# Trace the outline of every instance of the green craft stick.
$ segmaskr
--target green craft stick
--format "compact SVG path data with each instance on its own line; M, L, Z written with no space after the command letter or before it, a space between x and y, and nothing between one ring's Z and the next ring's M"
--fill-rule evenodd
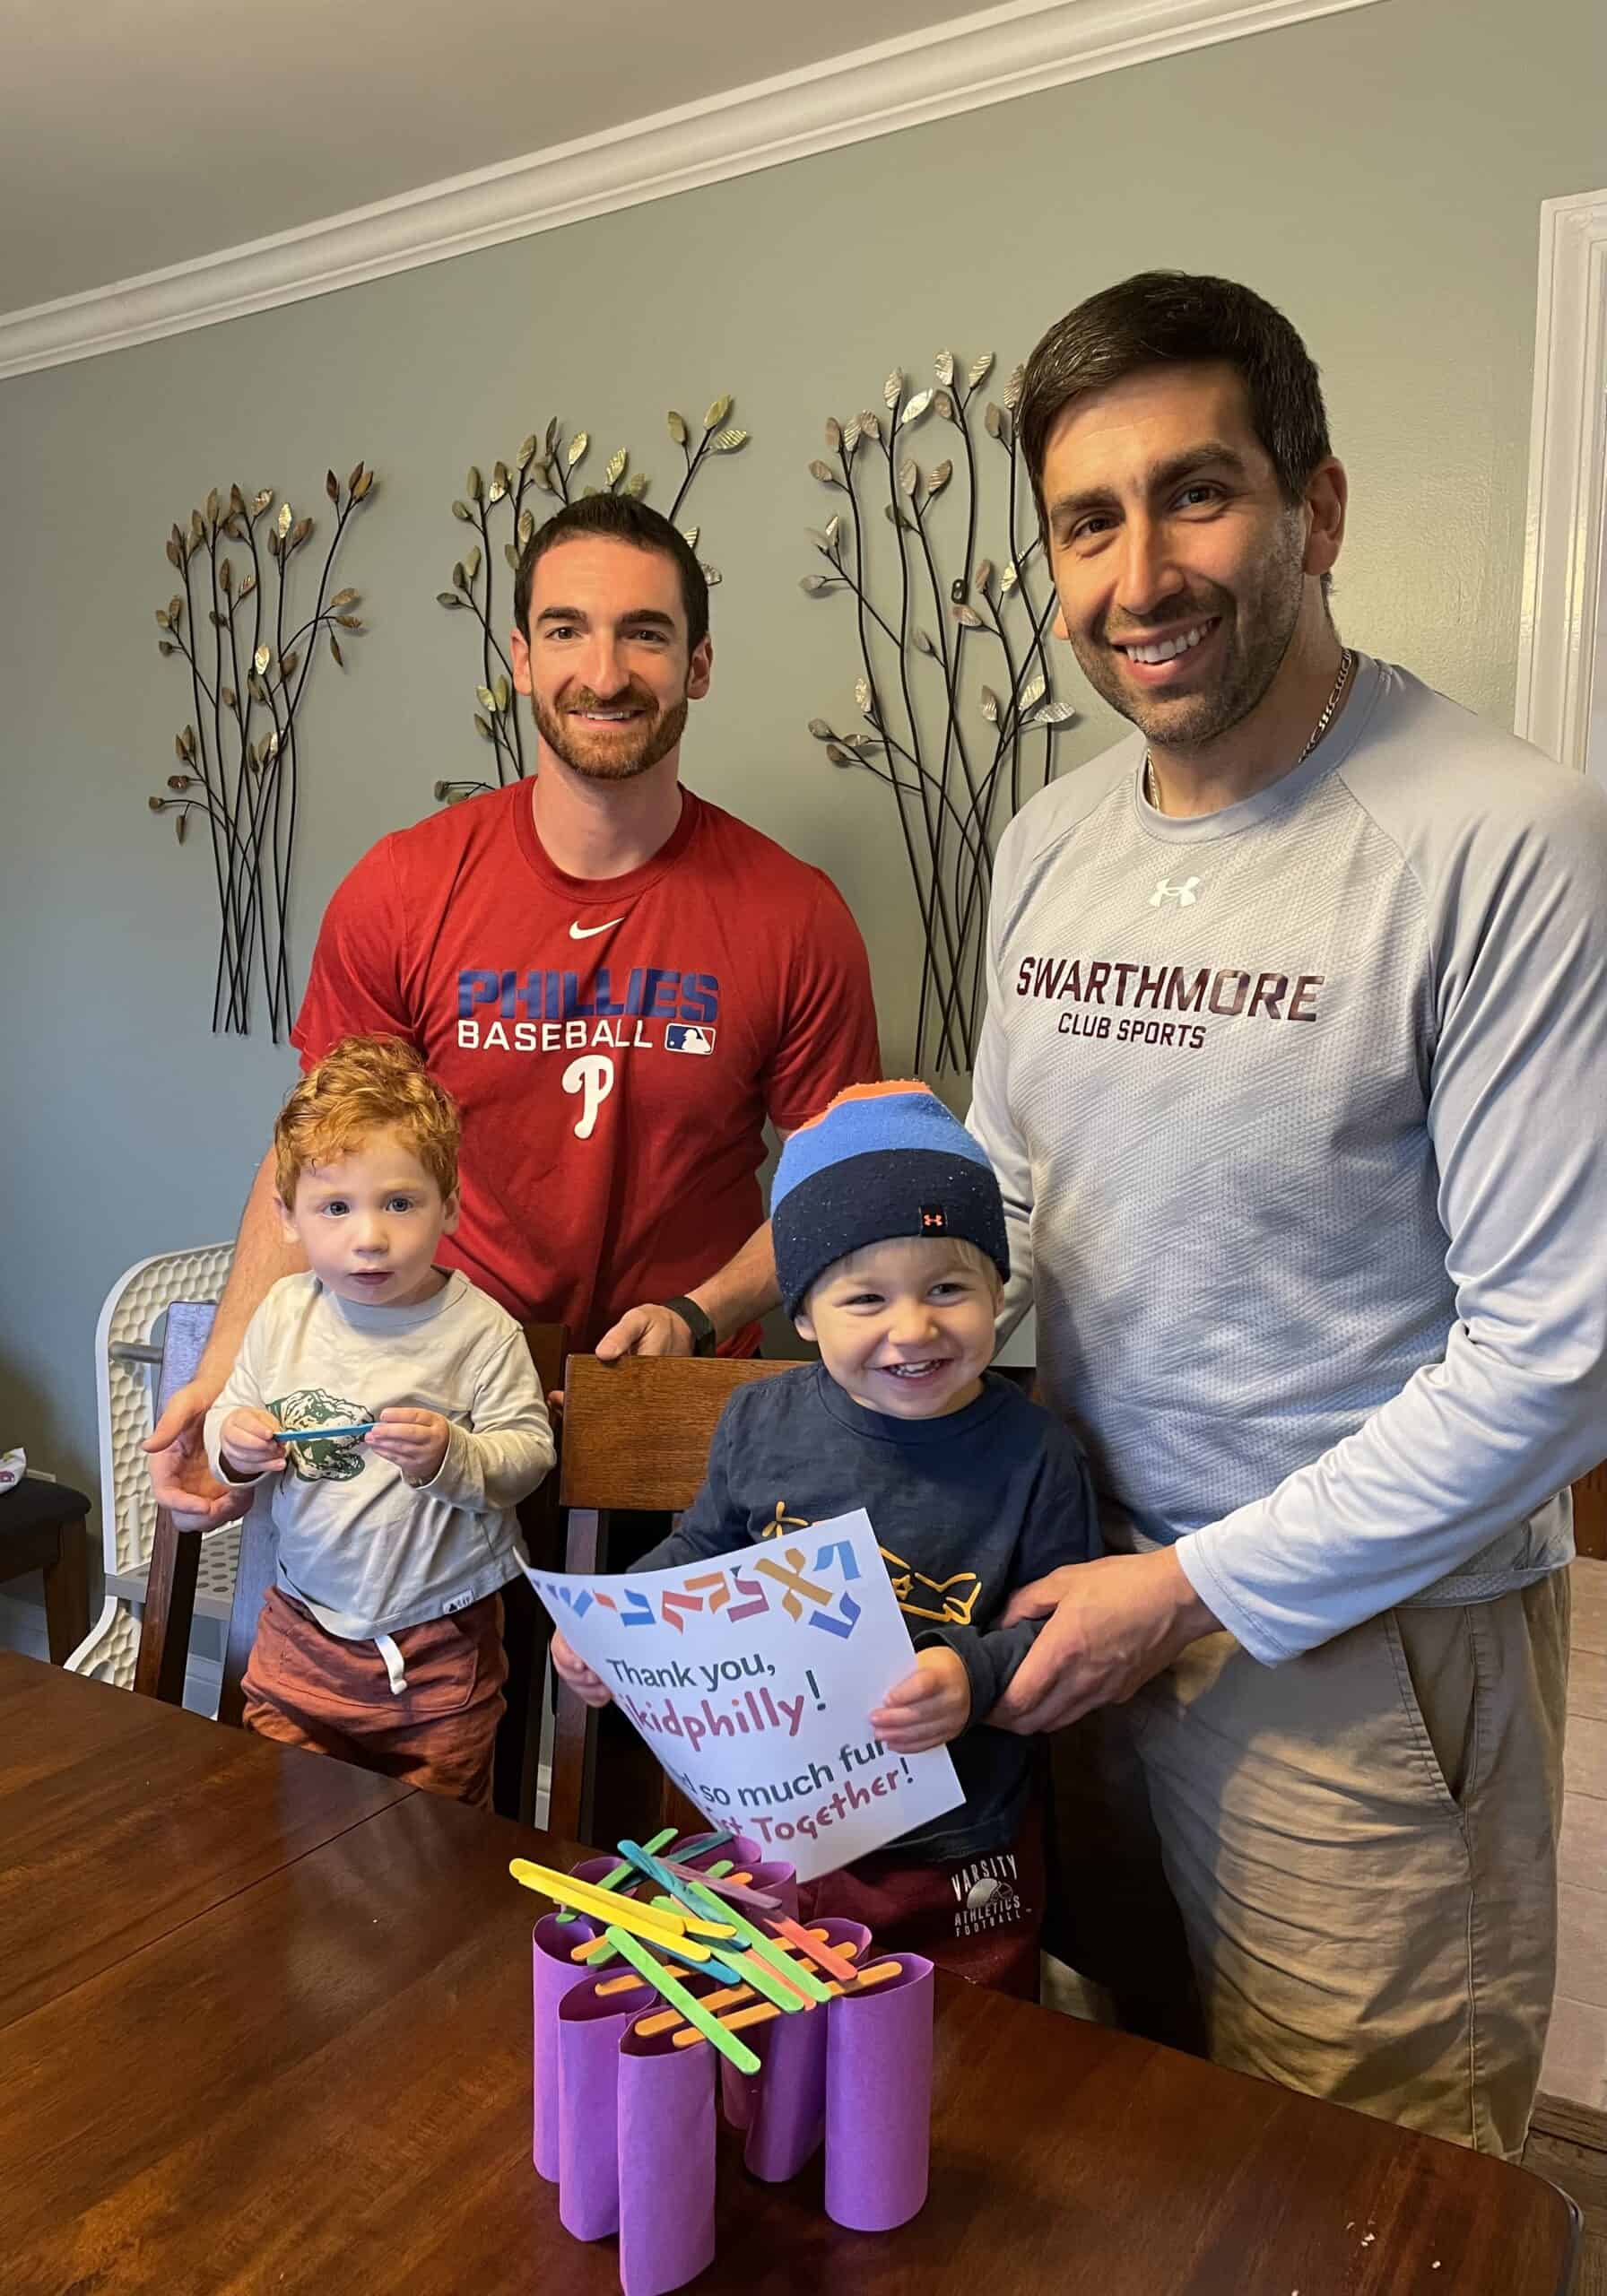
M721 1859L705 1869L711 1879L719 1879L734 1871L734 1861L730 1859Z
M815 2001L824 2002L832 1997L829 1988L806 1964L793 1959L773 1940L750 1922L740 1912L699 1883L688 1883L688 1896L718 1910L720 1918L727 1922L755 1954L760 1955L774 1967L778 1967Z
M724 1964L778 2008L789 2013L807 2008L811 2001L830 1999L830 1992L805 1965L795 1961L777 1946L762 1955L750 1942L747 1950L737 1950L728 1943L721 1950ZM684 1917L690 1909L663 1896L648 1902L656 1909L667 1909ZM750 1937L759 1935L744 1924ZM773 1972L779 1969L790 1983ZM760 1937L761 1946L769 1943Z
M710 1945L711 1967L724 1967L736 1981L748 1983L778 2008L790 2013L808 2006L797 1991L783 1983L751 1951L738 1951L728 1944L717 1947ZM669 1897L662 1895L647 1902L652 1909L667 1909L685 1918L690 1908ZM784 1964L791 1974L795 1965L784 1958ZM798 1971L798 1983L804 1985L803 1973Z
M612 1926L605 1933L611 1944L692 2025L740 2071L749 2075L760 2072L760 2060L754 2052L724 2028L717 2018L630 1933Z
M604 1890L616 1890L622 1879L634 1874L635 1870L628 1861L623 1860L594 1885ZM644 1847L651 1854L656 1853L674 1839L677 1829L671 1827L664 1830ZM566 1911L558 1914L559 1922L565 1923L579 1918L578 1912Z

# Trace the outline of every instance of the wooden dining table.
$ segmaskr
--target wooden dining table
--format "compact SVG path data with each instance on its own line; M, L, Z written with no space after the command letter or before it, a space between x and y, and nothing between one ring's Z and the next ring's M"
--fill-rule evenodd
M616 2245L577 2243L560 2228L554 2191L532 2169L531 1927L537 1903L508 1877L510 1857L570 1863L577 1847L30 1660L0 1652L0 2286L7 2296L580 2296L618 2288ZM939 1979L930 2199L916 2220L886 2236L846 2232L824 2217L819 2162L779 2188L747 2178L734 2142L721 2163L718 2257L698 2290L834 2296L1008 2296L1027 2290L1099 2296L1557 2296L1568 2286L1578 2228L1572 2203L1529 2172L1107 2030Z

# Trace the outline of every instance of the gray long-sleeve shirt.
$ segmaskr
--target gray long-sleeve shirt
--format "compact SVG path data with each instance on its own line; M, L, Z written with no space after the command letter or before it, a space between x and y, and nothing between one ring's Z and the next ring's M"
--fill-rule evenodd
M1391 666L1360 657L1348 706L1310 759L1268 789L1212 816L1163 817L1142 801L1137 736L1031 801L1005 832L994 880L988 1011L969 1123L1000 1172L1013 1243L1007 1317L1034 1301L1047 1396L1085 1438L1113 1544L1171 1543L1199 1596L1257 1658L1275 1663L1402 1601L1475 1601L1544 1576L1572 1554L1568 1483L1607 1452L1607 804L1601 792Z
M265 1408L282 1427L306 1431L274 1483L278 1583L334 1634L354 1639L382 1636L453 1613L499 1589L523 1568L515 1508L554 1464L554 1442L532 1359L518 1324L456 1271L432 1298L410 1309L342 1301L307 1273L274 1283L250 1320L228 1383L206 1415L204 1441L214 1471L219 1471L222 1422L237 1406ZM317 1430L373 1418L387 1406L432 1409L451 1422L446 1457L431 1483L418 1488L360 1439L320 1437Z

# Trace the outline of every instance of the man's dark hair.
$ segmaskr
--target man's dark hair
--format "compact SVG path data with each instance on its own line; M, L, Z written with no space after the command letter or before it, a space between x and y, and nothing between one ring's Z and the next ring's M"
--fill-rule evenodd
M1068 405L1145 369L1173 363L1223 362L1234 368L1245 383L1255 432L1273 462L1281 492L1291 505L1299 502L1314 470L1332 452L1318 372L1295 328L1281 312L1245 286L1213 276L1154 270L1134 275L1089 298L1048 330L1028 360L1019 403L1018 433L1042 521L1042 476L1049 434Z
M574 537L602 535L670 556L678 569L687 627L689 654L704 639L708 629L708 582L694 552L672 521L638 499L602 491L566 504L534 532L521 555L515 580L514 609L516 628L528 639L528 619L534 566L548 551Z

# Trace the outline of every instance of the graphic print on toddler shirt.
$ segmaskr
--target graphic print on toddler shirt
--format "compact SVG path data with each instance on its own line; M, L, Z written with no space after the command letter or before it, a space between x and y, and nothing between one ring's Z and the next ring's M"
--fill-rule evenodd
M300 1481L352 1480L362 1473L367 1463L360 1435L317 1439L315 1431L321 1426L347 1427L373 1420L376 1414L360 1404L333 1396L329 1391L314 1387L300 1390L270 1404L268 1407L283 1429L309 1431L308 1439L286 1444L290 1467Z
M878 1549L888 1569L898 1606L907 1616L947 1624L969 1625L983 1587L976 1572L966 1570L940 1581L918 1571L883 1544ZM794 1530L811 1527L807 1521L786 1513L786 1501L777 1500L773 1518L765 1524L759 1536L765 1539L786 1536Z

